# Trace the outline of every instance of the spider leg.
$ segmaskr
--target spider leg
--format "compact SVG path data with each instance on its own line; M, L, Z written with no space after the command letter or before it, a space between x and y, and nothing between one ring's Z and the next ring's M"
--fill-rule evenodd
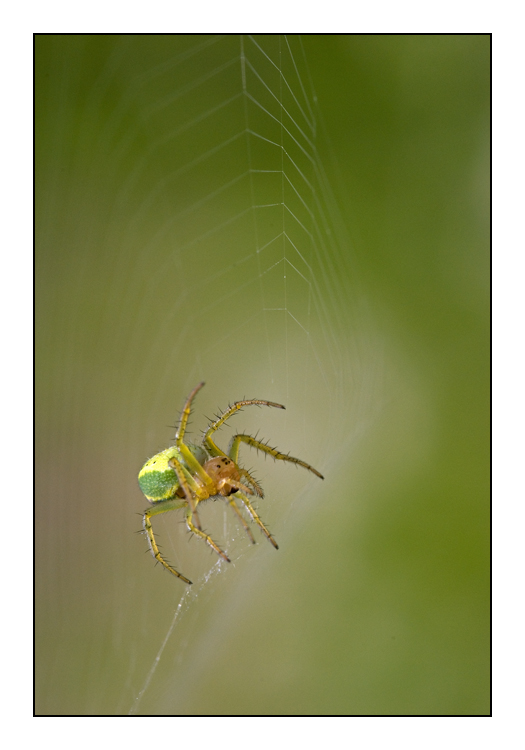
M200 382L193 390L188 397L181 413L176 433L176 441L177 445L182 442L191 410L191 404L196 394L205 384L204 382Z
M181 574L170 565L162 556L157 545L150 520L152 516L180 508L188 504L180 498L175 500L168 500L156 503L154 507L146 510L143 515L143 527L146 534L151 552L154 558L173 574L181 579L188 584L193 583Z
M176 472L179 483L184 492L187 503L191 509L193 515L195 519L195 524L197 528L202 529L200 519L196 508L198 500L196 502L195 497L198 498L199 494L202 490L185 467L174 457L170 461L170 463Z
M177 444L177 446L185 461L188 466L195 475L197 475L207 489L207 495L210 496L215 494L215 490L213 481L205 471L202 466L184 443Z
M211 491L213 487L213 482L203 469L201 465L192 453L188 447L184 444L183 440L191 410L191 405L195 396L205 383L201 382L193 390L188 397L182 411L176 433L175 438L175 444L183 457L187 465L191 471L199 476L205 486ZM209 494L213 494L212 490Z
M240 440L237 440L238 435L234 435L230 442L228 455L238 466L238 457L240 444ZM241 477L244 476L253 487L256 493L259 497L263 497L264 495L262 488L246 469L238 468Z
M245 469L239 468L239 473L241 477L245 477L247 481L253 488L258 496L262 498L264 495L262 488L250 473Z
M256 439L248 435L238 434L233 438L230 454L237 455L240 442L243 442L270 455L275 459L280 460L287 461L306 468L320 478L324 479L323 475L321 474L309 464L299 459L283 453Z
M192 518L192 511L188 506L186 513L186 523L190 531L191 531L201 538L205 540L219 556L223 558L226 562L232 562L228 557L218 546L212 539L211 537L204 533L201 529L196 527L193 523Z
M237 504L232 496L230 496L228 503L237 515L243 527L250 539L253 544L256 543L252 533Z
M249 500L241 491L236 493L236 497L242 500L247 509L255 523L260 527L263 532L275 548L278 549L278 546L275 540L266 527L260 518L251 504Z
M213 456L225 456L226 454L216 446L211 437L214 432L218 429L234 414L245 406L252 405L263 405L282 409L286 409L283 405L265 400L252 399L250 400L244 400L236 402L232 405L210 425L203 438L203 442Z

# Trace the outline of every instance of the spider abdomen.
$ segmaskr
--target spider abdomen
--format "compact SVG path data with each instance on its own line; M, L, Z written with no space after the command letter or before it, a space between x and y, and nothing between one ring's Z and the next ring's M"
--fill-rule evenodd
M139 473L138 480L140 488L148 500L153 503L159 502L173 498L177 495L183 497L184 495L175 471L171 463L172 458L176 459L186 467L186 463L176 446L172 446L155 455L146 462ZM202 447L189 444L189 449L201 464L208 456Z

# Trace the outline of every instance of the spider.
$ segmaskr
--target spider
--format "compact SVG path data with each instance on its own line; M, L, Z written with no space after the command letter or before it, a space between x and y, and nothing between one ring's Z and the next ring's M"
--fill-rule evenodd
M224 453L215 443L212 436L228 419L245 406L260 405L284 409L283 405L264 400L253 399L236 402L209 424L200 445L184 442L184 436L194 397L203 386L201 381L188 396L181 414L175 437L175 445L155 455L146 462L140 471L138 478L140 488L153 507L146 510L143 515L143 528L153 557L169 571L189 585L193 583L172 567L161 555L153 531L150 519L156 515L185 507L186 525L190 531L203 540L225 561L231 562L226 554L201 527L197 507L202 502L216 496L225 497L254 545L255 540L238 504L242 503L254 521L277 550L278 545L254 509L248 495L264 496L261 487L249 472L238 465L239 444L245 443L280 460L287 461L306 468L320 478L325 479L315 468L299 459L284 454L251 436L244 434L235 434L231 440L228 453Z

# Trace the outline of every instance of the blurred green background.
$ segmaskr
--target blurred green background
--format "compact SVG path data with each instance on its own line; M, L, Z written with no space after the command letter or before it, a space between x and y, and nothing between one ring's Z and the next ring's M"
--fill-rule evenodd
M237 37L40 35L36 37L36 705L37 714L422 714L488 714L489 702L489 36L375 36ZM242 397L263 398L285 403L288 411L247 409L232 426L264 437L322 471L326 480L244 453L267 492L257 507L281 545L278 553L260 537L252 548L220 503L208 503L201 513L205 528L227 549L234 563L221 564L184 530L181 514L165 514L156 525L165 554L195 585L191 591L153 563L139 530L145 503L135 478L144 460L170 443L184 397L201 378L208 384L198 396L191 427L195 435L219 409ZM150 673L180 603L179 615L154 671Z

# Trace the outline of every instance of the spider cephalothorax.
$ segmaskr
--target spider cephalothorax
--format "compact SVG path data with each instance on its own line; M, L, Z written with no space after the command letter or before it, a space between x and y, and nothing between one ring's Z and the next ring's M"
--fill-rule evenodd
M241 477L237 466L231 459L224 456L217 456L205 462L203 466L204 471L213 481L220 495L227 497L239 490L243 489L249 493L250 489L242 485L240 481Z
M187 528L206 541L218 555L230 563L229 558L202 529L197 510L198 504L214 496L226 497L252 542L256 543L236 500L240 501L248 511L250 515L276 549L278 545L253 508L248 495L263 496L262 489L247 470L239 467L238 462L239 446L243 442L278 459L301 465L322 479L322 475L310 465L296 458L284 454L251 436L243 434L233 435L227 455L213 442L212 435L228 419L242 407L250 405L262 405L285 409L282 405L269 401L253 399L236 402L207 427L201 446L183 441L193 399L205 383L200 383L190 394L182 411L175 439L175 445L155 455L145 463L139 474L138 480L142 491L153 507L144 512L143 525L153 556L169 571L189 584L189 580L174 569L161 555L154 536L150 518L155 515L185 507Z

